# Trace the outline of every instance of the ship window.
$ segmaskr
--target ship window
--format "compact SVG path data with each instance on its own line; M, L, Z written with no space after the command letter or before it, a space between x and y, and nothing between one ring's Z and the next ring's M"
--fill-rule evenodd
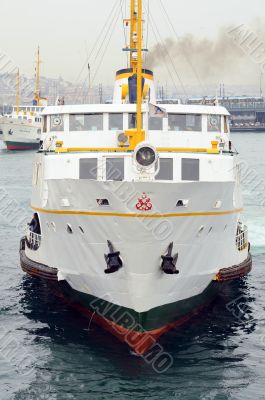
M149 117L149 130L160 131L163 129L163 118L159 117Z
M70 234L74 233L73 232L72 228L70 224L67 224L67 232Z
M124 178L124 159L122 158L107 158L106 161L106 179L109 180L118 181L122 181Z
M160 168L159 172L156 176L155 179L158 180L173 180L173 159L171 158L161 158L160 161Z
M64 126L63 115L51 115L50 120L50 130L53 131L60 132L64 130Z
M176 204L176 207L187 207L189 203L189 200L185 199L187 200L183 199L179 199Z
M98 199L96 200L98 205L101 206L109 206L109 202L108 199Z
M185 158L183 158L182 161L182 180L187 181L199 181L199 159Z
M83 158L79 160L79 179L84 179L97 180L97 165L98 159L96 158Z
M197 237L201 235L204 230L204 226L201 226L198 231Z
M220 132L221 130L221 116L217 115L208 115L208 122L207 124L208 128L208 132Z
M222 205L222 201L221 200L217 200L214 205L214 208L219 209L220 209Z
M229 128L228 130L229 122L228 118L226 115L224 118L224 133L229 133Z
M47 116L46 114L43 118L43 124L42 129L45 134L47 131Z
M109 130L113 130L117 131L118 130L122 130L123 128L123 114L121 113L110 113L109 116Z
M201 115L193 114L169 114L168 117L168 129L171 131L196 131L198 132L202 130L202 117Z
M70 115L70 131L102 131L103 129L103 114L93 113L89 113L91 114L74 114Z
M133 129L136 128L137 122L137 120L136 113L129 113L128 116L129 116L128 127L129 129ZM143 124L143 114L142 116L142 126Z

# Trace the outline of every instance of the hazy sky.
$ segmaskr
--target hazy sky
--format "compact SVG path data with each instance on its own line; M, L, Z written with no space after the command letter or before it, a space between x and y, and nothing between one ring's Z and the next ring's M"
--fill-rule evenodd
M128 5L129 0L47 0L43 1L33 0L1 0L1 21L0 25L1 39L1 50L13 59L16 64L20 66L22 72L31 77L34 70L34 55L37 45L41 46L42 60L42 74L51 77L61 76L65 79L77 81L87 56L90 52L112 8L120 1ZM161 0L168 12L179 37L191 32L195 37L213 39L221 27L228 25L236 26L244 23L248 24L256 18L265 15L265 0L224 0L220 1L208 0ZM115 29L100 68L99 67L101 56L95 61L92 56L90 60L92 77L98 71L94 82L112 83L115 70L126 66L126 61L121 49L124 44L124 37L120 14L115 21ZM151 13L159 32L160 37L165 38L174 36L161 11L160 0L149 0ZM150 27L149 32L149 48L157 42L153 32ZM144 0L144 4L148 5L148 0ZM86 68L81 77L85 77Z

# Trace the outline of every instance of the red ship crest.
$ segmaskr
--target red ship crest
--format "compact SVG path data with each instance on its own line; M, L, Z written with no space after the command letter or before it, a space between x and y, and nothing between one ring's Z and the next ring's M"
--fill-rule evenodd
M136 205L137 210L142 211L150 211L153 207L152 202L151 204L150 198L145 194L147 193L143 193L141 198L138 199L138 203Z

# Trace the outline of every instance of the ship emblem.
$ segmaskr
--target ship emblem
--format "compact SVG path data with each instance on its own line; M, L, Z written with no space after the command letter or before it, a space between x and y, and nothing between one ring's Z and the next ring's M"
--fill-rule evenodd
M142 211L150 211L153 207L152 202L151 204L150 198L145 194L147 193L143 193L141 198L138 198L138 203L136 205L137 210Z

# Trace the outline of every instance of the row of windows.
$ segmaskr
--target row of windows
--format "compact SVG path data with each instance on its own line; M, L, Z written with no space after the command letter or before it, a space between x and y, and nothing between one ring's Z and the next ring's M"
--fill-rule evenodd
M31 118L33 117L22 116L18 116L18 119L23 120L28 120L32 122L34 120L35 122L39 122L39 123L41 122L41 118L39 117Z
M198 238L203 234L207 235L212 234L217 230L212 227L214 226L207 226L201 225L195 231L197 239ZM83 235L86 233L84 228L80 226L76 227L78 226L73 227L70 223L67 223L65 227L68 234L74 234L80 233ZM55 222L47 222L47 226L49 230L51 229L55 232L57 231ZM227 231L228 225L223 226L225 227L219 227L218 232L222 231L222 229L225 233L226 229ZM181 200L180 200L178 201L183 201Z
M89 113L87 114L71 114L69 117L69 127L70 131L103 131L103 113ZM168 131L189 131L198 132L202 131L202 115L194 114L168 114ZM109 130L118 131L124 129L124 119L122 113L108 113L109 121ZM221 116L217 115L207 115L207 128L208 132L221 132ZM50 131L64 131L64 124L63 115L52 115L50 119ZM158 131L163 130L163 118L155 117L149 117L149 130L153 130ZM128 128L131 129L136 127L136 113L128 113ZM47 132L47 117L44 118L44 132Z
M199 159L183 158L181 161L181 177L183 181L199 181L200 177L200 168ZM106 180L115 181L124 181L124 158L110 158L106 158ZM97 180L98 162L98 158L84 158L80 159L79 178L84 179ZM169 181L173 180L173 158L160 158L160 169L158 173L155 178L157 180L164 180Z

